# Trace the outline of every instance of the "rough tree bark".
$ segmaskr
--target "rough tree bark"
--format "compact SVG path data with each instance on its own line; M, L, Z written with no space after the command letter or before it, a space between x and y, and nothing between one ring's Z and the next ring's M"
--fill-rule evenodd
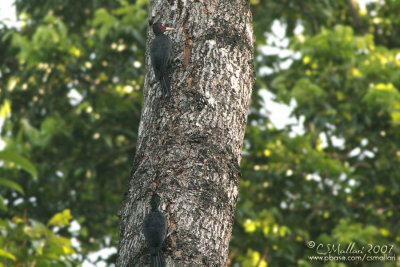
M161 209L168 219L168 235L164 244L163 253L169 266L226 266L229 244L238 192L239 166L250 98L254 81L252 19L248 0L200 0L196 1L180 0L171 1L153 0L150 4L150 16L174 28L174 32L169 35L174 44L175 56L171 78L171 97L164 101L160 100L161 92L160 85L156 80L147 54L146 61L147 76L145 81L143 105L137 149L127 191L119 214L120 218L119 247L117 265L121 267L130 266L144 266L149 263L150 258L142 232L142 220L149 211L149 205L152 192L157 192L162 198ZM154 36L149 27L148 33L147 50Z

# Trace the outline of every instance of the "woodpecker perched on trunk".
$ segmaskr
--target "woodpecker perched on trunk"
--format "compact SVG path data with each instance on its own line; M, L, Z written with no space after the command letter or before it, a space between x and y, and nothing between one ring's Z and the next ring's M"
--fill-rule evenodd
M165 217L158 208L160 204L160 195L154 194L151 200L151 212L145 216L143 223L143 232L148 246L150 250L151 256L151 267L165 267L164 259L161 251L161 247L166 235L167 227L167 222Z
M168 74L168 69L170 64L172 60L172 54L173 50L172 47L172 43L168 36L164 35L164 31L174 30L174 28L170 28L160 23L154 23L152 27L155 37L151 44L150 49L150 56L152 65L155 75L156 79L159 80L162 90L162 99L170 92L170 84Z

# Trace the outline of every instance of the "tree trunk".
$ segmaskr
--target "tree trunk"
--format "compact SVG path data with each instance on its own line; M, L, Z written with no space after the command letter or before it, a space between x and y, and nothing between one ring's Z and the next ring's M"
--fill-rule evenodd
M156 80L147 54L146 61L147 76L145 81L143 107L139 131L138 144L127 192L119 214L120 218L119 247L117 265L121 267L130 266L144 266L150 262L150 255L142 233L143 218L149 212L151 193L156 192L162 197L160 210L166 215L168 222L168 234L162 250L169 266L226 266L238 190L240 156L245 130L248 109L255 76L253 65L253 40L252 19L248 0L214 0L192 1L181 0L157 1L152 0L150 4L150 12L155 19L176 29L169 35L174 44L174 54L176 59L172 65L171 78L171 98L162 101L160 84ZM149 26L148 32L147 51L154 36Z

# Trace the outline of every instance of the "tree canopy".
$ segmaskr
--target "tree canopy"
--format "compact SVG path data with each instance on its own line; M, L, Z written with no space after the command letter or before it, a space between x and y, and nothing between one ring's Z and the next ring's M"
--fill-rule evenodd
M250 0L257 47L256 56L257 81L253 93L241 164L242 178L229 259L230 266L315 266L307 257L316 253L305 244L310 241L326 244L347 244L353 242L360 248L369 244L382 246L399 243L400 163L400 24L400 0L371 1L364 9L353 0L296 1ZM0 155L0 266L75 266L85 261L102 266L115 263L115 253L107 257L88 257L98 250L117 247L118 213L134 155L141 109L148 10L148 1L107 0L85 1L16 0L15 5L22 26L16 28L0 22L0 114L2 123L1 138L6 144ZM268 112L274 112L264 98L266 91L273 95L275 102L293 106L292 115L299 122L281 127L274 125ZM354 266L354 262L349 263L319 262L321 266ZM384 266L395 266L395 262L387 261Z

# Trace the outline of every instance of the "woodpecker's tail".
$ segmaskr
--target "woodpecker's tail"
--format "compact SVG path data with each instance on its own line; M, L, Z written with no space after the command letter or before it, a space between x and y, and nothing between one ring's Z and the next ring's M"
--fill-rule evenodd
M160 82L162 90L162 97L164 100L166 96L169 95L170 91L170 84L168 76L168 74L166 71L162 73L160 80Z
M165 264L163 256L161 251L159 250L155 251L152 251L151 256L151 267L165 267Z

